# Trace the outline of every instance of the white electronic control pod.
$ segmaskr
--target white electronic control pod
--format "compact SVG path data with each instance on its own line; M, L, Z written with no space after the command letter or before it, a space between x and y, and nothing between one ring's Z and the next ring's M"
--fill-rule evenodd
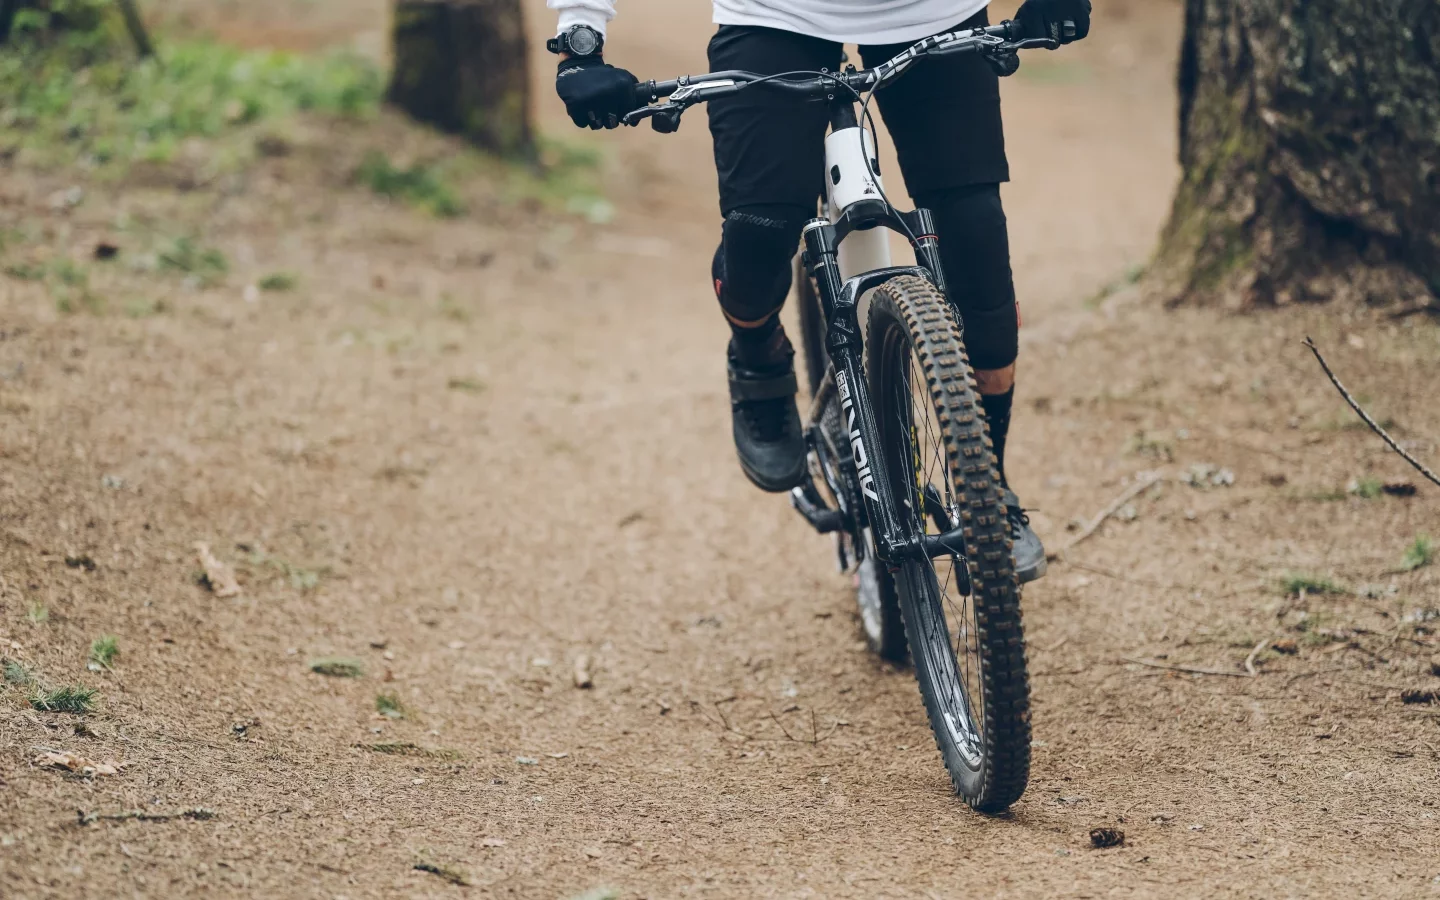
M829 215L833 224L848 206L861 201L882 199L881 186L878 180L878 161L872 136L858 125L831 132L826 139L826 179ZM853 233L840 243L838 260L843 279L892 265L887 229L877 227Z

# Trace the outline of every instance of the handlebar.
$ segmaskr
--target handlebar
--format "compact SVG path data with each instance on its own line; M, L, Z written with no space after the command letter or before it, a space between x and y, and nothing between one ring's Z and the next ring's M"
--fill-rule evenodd
M812 98L832 98L837 89L859 94L879 88L898 77L916 61L924 57L976 52L986 54L1001 75L1012 74L1018 66L1017 50L1034 48L1056 49L1059 43L1051 40L1022 38L1019 23L1008 20L993 26L949 32L923 39L888 61L872 69L858 70L851 67L842 72L797 72L766 76L744 71L723 71L665 81L647 81L636 85L636 102L644 105L622 117L623 124L634 126L649 117L656 132L670 133L678 129L680 116L691 106L760 86Z

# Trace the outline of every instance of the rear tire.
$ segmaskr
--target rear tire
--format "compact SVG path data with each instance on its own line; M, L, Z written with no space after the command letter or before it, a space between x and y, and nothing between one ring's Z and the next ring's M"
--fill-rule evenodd
M1027 788L1030 758L1029 695L1019 590L994 454L957 321L947 300L932 284L918 277L900 276L877 288L872 297L867 336L868 372L883 465L876 467L888 480L900 520L927 534L942 533L941 520L964 529L966 556L905 562L895 580L915 673L938 746L956 791L976 810L998 813L1013 804ZM945 508L927 515L926 488Z
M869 527L861 527L856 534L841 532L836 536L842 558L850 560L862 628L868 647L879 656L890 662L903 663L909 654L893 575L874 556ZM805 371L811 396L817 392L830 363L825 346L825 323L815 283L804 269L800 254L796 255L793 273ZM825 410L821 421L836 459L849 452L849 440L844 436L838 399L832 399ZM840 505L860 516L864 515L857 497L849 497ZM817 484L830 481L817 476Z

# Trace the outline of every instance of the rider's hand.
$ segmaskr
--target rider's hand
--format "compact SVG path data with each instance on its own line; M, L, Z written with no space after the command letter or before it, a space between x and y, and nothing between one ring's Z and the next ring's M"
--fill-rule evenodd
M1065 44L1085 38L1089 33L1091 13L1091 0L1025 0L1015 15L1027 39L1046 39Z
M577 126L595 129L619 127L620 117L644 105L636 100L637 79L631 72L607 64L598 56L562 60L559 65L556 86L557 93L565 104L567 112Z

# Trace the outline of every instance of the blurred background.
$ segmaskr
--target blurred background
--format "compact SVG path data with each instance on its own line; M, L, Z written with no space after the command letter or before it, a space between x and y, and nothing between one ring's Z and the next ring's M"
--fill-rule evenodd
M733 460L722 354L728 334L707 281L720 221L705 114L693 110L678 133L576 131L553 94L552 15L539 0L0 0L0 780L0 894L19 897L122 891L136 895L645 897L1114 896L1424 896L1437 889L1440 644L1437 489L1352 414L1301 342L1308 334L1376 421L1418 460L1440 461L1437 189L1440 6L1407 0L1380 14L1355 0L1116 0L1098 5L1090 38L1055 53L1030 53L1002 87L1012 182L1003 188L1024 325L1010 471L1047 546L1066 552L1025 596L1036 744L1031 790L1007 818L978 818L951 795L910 675L864 654L849 580L835 573L833 546L746 482ZM703 72L712 11L703 1L622 0L605 55L645 79ZM1122 828L1124 846L1092 852L1089 829Z

